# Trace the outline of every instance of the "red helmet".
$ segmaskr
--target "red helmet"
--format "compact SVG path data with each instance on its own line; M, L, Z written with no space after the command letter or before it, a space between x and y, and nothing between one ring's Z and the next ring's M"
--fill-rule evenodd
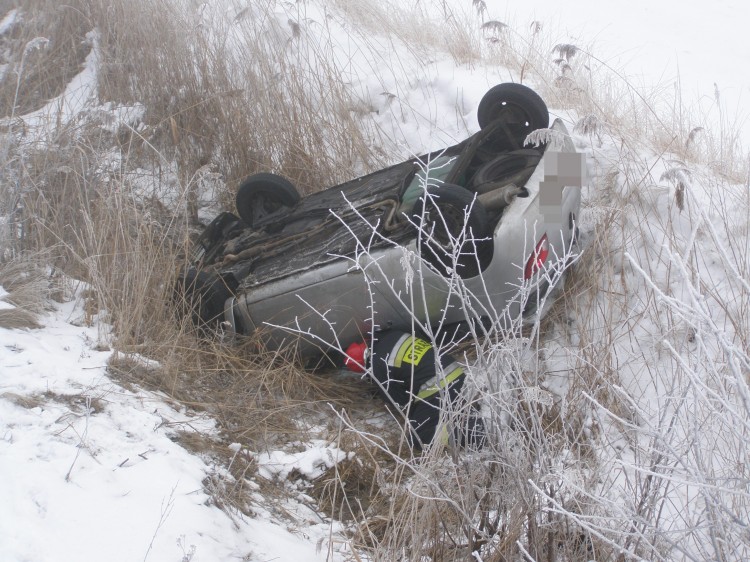
M366 370L366 363L368 351L367 345L363 342L354 342L346 350L346 357L344 363L345 367L354 372L359 373L364 373Z

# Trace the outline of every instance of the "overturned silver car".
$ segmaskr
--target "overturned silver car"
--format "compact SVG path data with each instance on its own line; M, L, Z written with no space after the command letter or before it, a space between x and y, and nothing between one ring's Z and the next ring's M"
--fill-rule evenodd
M294 341L302 355L314 355L331 348L344 349L349 343L381 330L409 330L426 326L443 328L478 321L488 325L535 313L539 303L560 278L559 272L571 256L580 204L583 162L560 119L549 126L549 113L543 100L532 89L508 82L487 91L478 108L480 131L462 142L301 198L290 181L273 174L257 174L244 180L237 193L237 215L223 212L206 228L193 249L190 266L180 275L179 290L197 323L234 334L257 335L266 347L275 349ZM541 142L535 147L524 146L529 134L536 131Z

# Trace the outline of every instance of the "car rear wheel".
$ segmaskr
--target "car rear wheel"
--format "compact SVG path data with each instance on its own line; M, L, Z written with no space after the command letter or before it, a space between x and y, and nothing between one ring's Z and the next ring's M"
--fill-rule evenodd
M422 258L445 276L454 270L459 277L467 278L477 276L491 261L493 248L488 215L483 205L475 198L475 194L458 185L444 184L438 187L431 187L416 202L410 216L412 221L419 229L418 245Z
M292 183L285 178L271 173L260 173L248 177L241 184L236 195L236 205L239 216L251 228L258 228L269 221L284 215L300 200L300 195Z
M515 83L503 83L493 87L484 95L478 107L477 114L479 125L482 129L497 120L501 119L506 127L525 136L536 129L549 127L549 114L547 106L541 97L531 89L523 85Z

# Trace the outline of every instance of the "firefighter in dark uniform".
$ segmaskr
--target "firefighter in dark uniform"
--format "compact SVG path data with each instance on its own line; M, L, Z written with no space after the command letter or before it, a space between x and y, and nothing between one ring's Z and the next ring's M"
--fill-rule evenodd
M463 367L450 355L444 354L437 357L433 346L426 340L410 334L398 331L389 331L377 334L371 350L365 342L353 343L346 351L345 366L355 372L368 372L374 379L381 395L386 401L397 406L408 418L410 427L409 442L416 447L424 447L435 439L446 443L452 440L455 444L481 446L484 438L483 424L477 412L467 415L460 393L464 383L465 375ZM449 426L441 423L441 411L449 413L465 412L459 416L448 415L453 421Z

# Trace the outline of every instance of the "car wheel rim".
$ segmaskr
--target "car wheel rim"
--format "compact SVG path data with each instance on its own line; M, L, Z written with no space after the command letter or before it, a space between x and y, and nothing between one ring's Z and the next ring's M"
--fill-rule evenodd
M508 127L517 127L523 129L529 128L531 126L529 114L520 106L509 102L501 101L496 104L495 109L497 115L497 119L501 119Z
M276 212L281 206L280 202L272 197L269 197L259 193L256 197L252 206L252 214L254 223L261 221Z

